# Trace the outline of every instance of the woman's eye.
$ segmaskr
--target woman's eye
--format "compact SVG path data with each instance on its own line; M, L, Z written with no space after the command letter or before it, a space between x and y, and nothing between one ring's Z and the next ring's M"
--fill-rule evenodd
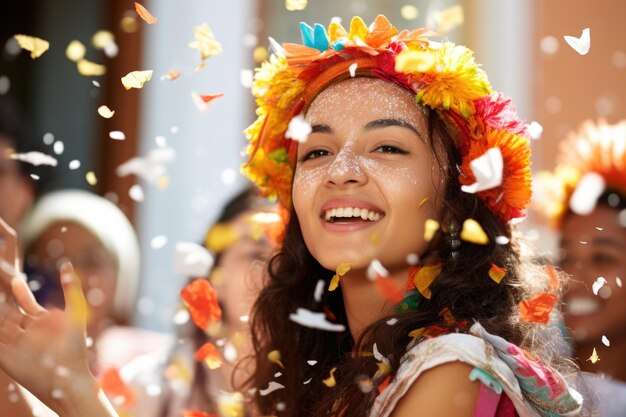
M596 265L605 266L610 266L615 264L618 262L617 259L612 256L604 254L594 254L593 259L592 257L593 261Z
M376 148L374 152L386 153L391 154L408 154L408 152L402 149L395 146L389 145L383 145Z
M314 149L307 152L302 156L300 158L300 162L302 162L307 160L319 158L325 156L326 156L330 153L328 151L320 149Z

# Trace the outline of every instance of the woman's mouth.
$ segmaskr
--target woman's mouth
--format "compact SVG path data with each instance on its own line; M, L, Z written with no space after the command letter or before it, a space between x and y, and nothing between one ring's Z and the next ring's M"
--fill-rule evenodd
M601 306L601 301L594 297L580 296L571 296L567 298L567 301L564 305L566 313L572 316L576 317L581 316L592 315L596 313L600 310Z
M382 213L364 208L354 207L341 207L324 210L324 221L332 223L351 223L365 221L375 222L381 219L384 215Z

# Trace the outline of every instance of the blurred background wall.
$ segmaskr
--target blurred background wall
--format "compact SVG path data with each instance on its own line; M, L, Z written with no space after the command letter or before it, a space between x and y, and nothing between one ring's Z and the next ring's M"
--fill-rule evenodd
M175 244L179 241L202 242L206 227L214 220L222 203L245 183L238 173L245 143L242 131L254 118L252 101L247 90L252 69L267 53L269 34L281 43L298 41L299 21L327 23L333 18L341 18L345 26L356 13L369 22L379 13L386 14L399 29L427 26L441 31L445 37L474 49L477 61L483 64L495 88L513 97L524 119L541 123L544 135L533 143L535 171L552 167L557 141L584 119L602 116L613 122L626 117L626 29L622 19L626 14L626 3L618 0L441 0L437 1L415 0L310 0L302 11L288 11L284 0L231 0L228 4L198 0L146 0L142 3L159 21L150 26L137 17L132 0L24 0L0 5L0 95L15 96L29 121L29 146L56 155L60 164L38 180L41 190L71 187L89 189L115 201L130 217L139 232L143 257L142 282L134 322L145 328L168 330L183 278L171 272ZM135 176L119 177L115 168L132 158L165 148L176 157L165 165L168 171L153 183ZM207 22L224 51L206 60L203 69L198 51L187 47L194 39L194 27ZM103 76L81 76L64 51L71 40L80 40L87 48L86 58L107 67ZM18 32L50 40L50 50L34 61L11 38ZM531 217L524 224L524 229L546 252L551 250L555 235ZM153 78L141 89L125 90L119 79L129 71L154 69ZM563 35L580 36L584 27L591 28L591 51L582 57L564 42ZM93 47L92 36L101 29L111 31L118 49L114 55ZM192 91L202 95L225 93L201 112L191 97ZM104 103L117 113L109 120L99 116L96 109ZM109 131L124 131L125 140L112 140ZM181 73L176 81L166 77L169 70ZM80 168L70 169L69 162L78 159ZM92 171L97 181L86 179L87 172Z

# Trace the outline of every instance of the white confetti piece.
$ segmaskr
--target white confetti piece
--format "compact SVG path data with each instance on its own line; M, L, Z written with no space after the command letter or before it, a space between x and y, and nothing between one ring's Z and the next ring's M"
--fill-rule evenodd
M619 288L622 288L622 281L620 277L616 277L616 283Z
M268 40L270 44L270 48L274 53L277 57L284 57L285 55L285 51L283 47L273 38L268 36Z
M577 52L581 55L585 55L589 52L590 48L590 28L584 28L581 35L579 38L572 36L564 36L565 41Z
M240 82L244 88L249 89L252 85L254 76L253 75L253 71L249 69L242 69L240 72Z
M321 302L322 297L325 286L325 281L320 279L317 283L315 288L314 295L314 299L317 303Z
M174 160L176 155L174 149L169 147L160 147L150 151L146 157L135 157L120 165L116 169L116 174L121 177L133 174L153 184L158 184L160 179L167 175L167 171L166 164Z
M274 381L270 381L267 388L259 390L259 392L261 396L265 396L277 390L285 388L283 385Z
M224 360L225 358L227 362L233 363L237 360L238 356L238 354L237 350L233 344L229 342L227 342L224 347L223 354Z
M407 264L408 264L412 266L417 265L417 264L419 261L419 255L415 253L411 253L407 255L406 260Z
M132 200L136 202L140 202L144 201L145 196L142 188L139 184L135 184L129 188L129 195Z
M594 211L599 196L605 191L605 182L602 176L594 172L587 172L580 180L570 199L569 204L570 209L575 213L579 215L587 215Z
M176 325L183 325L189 322L190 318L190 316L189 312L186 308L182 308L175 313L172 319L172 322Z
M602 339L602 343L606 346L608 347L610 346L610 342L608 338L604 335L603 334L601 341Z
M388 277L389 273L378 260L374 259L370 264L367 269L367 276L369 280L373 281L379 276L384 277Z
M154 237L151 240L150 244L153 249L160 249L166 245L168 240L166 236L164 235L158 235Z
M308 360L307 363L308 365L312 366L316 365L318 361L316 360Z
M173 268L175 273L178 274L189 277L206 277L213 265L214 261L213 257L205 247L192 242L177 242L175 250Z
M392 318L386 321L387 326L388 325L391 326L395 325L398 321L398 319L396 318Z
M69 162L68 167L71 170L75 170L79 168L80 168L81 164L82 163L78 160L73 160Z
M543 131L543 126L539 123L535 121L532 121L528 126L528 131L531 138L531 139L535 140L539 140L541 138Z
M53 146L53 150L55 154L60 155L64 152L64 143L61 141L56 141Z
M607 283L607 280L603 277L598 277L592 285L592 290L594 294L594 295L598 295L598 291Z
M92 80L92 83L95 87L100 88L101 86L99 82L95 80Z
M507 236L500 235L495 238L495 242L498 244L503 245L505 245L509 243L509 238L505 237Z
M288 128L284 137L295 140L300 143L305 143L309 135L312 131L312 126L304 119L303 115L298 115L291 119L289 123Z
M313 328L328 331L340 332L345 330L345 326L341 324L330 323L323 312L315 312L302 308L298 308L295 314L290 314L289 319L305 327Z
M30 176L33 180L38 181L40 178L40 176L36 174L32 173L31 172Z
M500 186L502 181L503 161L499 147L488 149L486 153L470 162L470 167L476 179L475 183L468 186L464 185L461 186L462 191L469 193L474 193L494 188Z
M310 378L302 383L305 385L309 384L312 380L312 378Z
M225 168L225 169L221 171L220 176L221 180L224 185L233 185L237 178L237 171L231 168Z
M28 163L35 166L45 165L50 166L57 166L58 162L57 159L49 155L36 151L32 151L25 153L18 153L10 155L11 159L13 159Z
M48 132L43 135L43 143L47 145L52 145L54 142L54 136L52 133Z
M354 78L356 74L356 71L358 67L358 64L356 63L354 63L349 66L349 72L351 77Z
M110 131L109 133L109 137L114 140L125 140L126 137L125 136L124 132L120 131Z

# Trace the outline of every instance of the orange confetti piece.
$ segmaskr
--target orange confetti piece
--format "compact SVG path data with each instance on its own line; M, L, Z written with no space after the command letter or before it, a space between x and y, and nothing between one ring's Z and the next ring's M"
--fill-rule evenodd
M281 355L279 350L274 350L270 352L269 352L267 356L268 360L279 365L280 367L284 369L285 368L281 360Z
M333 367L330 372L330 373L329 377L325 379L321 382L325 383L323 384L330 388L334 387L336 385L336 381L334 375L335 370L336 372L336 367Z
M556 272L552 264L546 264L545 268L548 275L550 287L555 290L559 288L559 280L557 276Z
M379 394L383 392L389 385L391 380L391 376L390 375L385 378L385 380L378 386L378 390L377 388Z
M145 7L140 4L136 2L135 3L135 9L137 13L145 22L149 24L153 24L157 22L157 18L152 15Z
M520 313L520 320L528 322L533 322L547 324L549 320L549 316L558 298L555 295L547 293L541 293L529 300L524 300L519 303Z
M210 95L203 95L193 92L192 91L191 95L194 102L199 110L204 111L208 109L208 105L213 101L223 96L225 94L221 93Z
M221 319L222 312L217 299L217 294L209 282L203 279L196 279L184 288L181 292L181 296L191 315L192 320L200 329L205 330L211 321L217 321Z
M441 262L434 265L418 267L414 267L410 268L410 275L412 275L412 280L416 288L425 298L430 299L432 294L429 288L432 283L441 273L442 267Z
M503 278L506 274L506 269L498 267L498 266L492 263L489 271L489 275L491 279L495 282L499 284Z
M182 410L182 416L185 417L218 417L218 415L214 413L208 413L200 411L194 410Z
M389 279L377 276L374 282L376 288L381 294L385 299L395 304L400 303L404 298L404 293L403 288L397 286L391 281Z
M168 70L167 73L166 77L172 81L173 81L179 78L181 74L182 73L172 70Z
M218 369L222 364L222 356L216 346L209 342L207 342L198 349L194 354L194 359L199 362L204 361L210 369Z
M120 402L125 405L132 405L135 401L135 395L131 388L123 381L117 369L115 368L107 368L99 375L99 385L109 398L115 399L116 403Z
M421 208L429 199L430 198L426 197L422 199L418 206L418 208Z

